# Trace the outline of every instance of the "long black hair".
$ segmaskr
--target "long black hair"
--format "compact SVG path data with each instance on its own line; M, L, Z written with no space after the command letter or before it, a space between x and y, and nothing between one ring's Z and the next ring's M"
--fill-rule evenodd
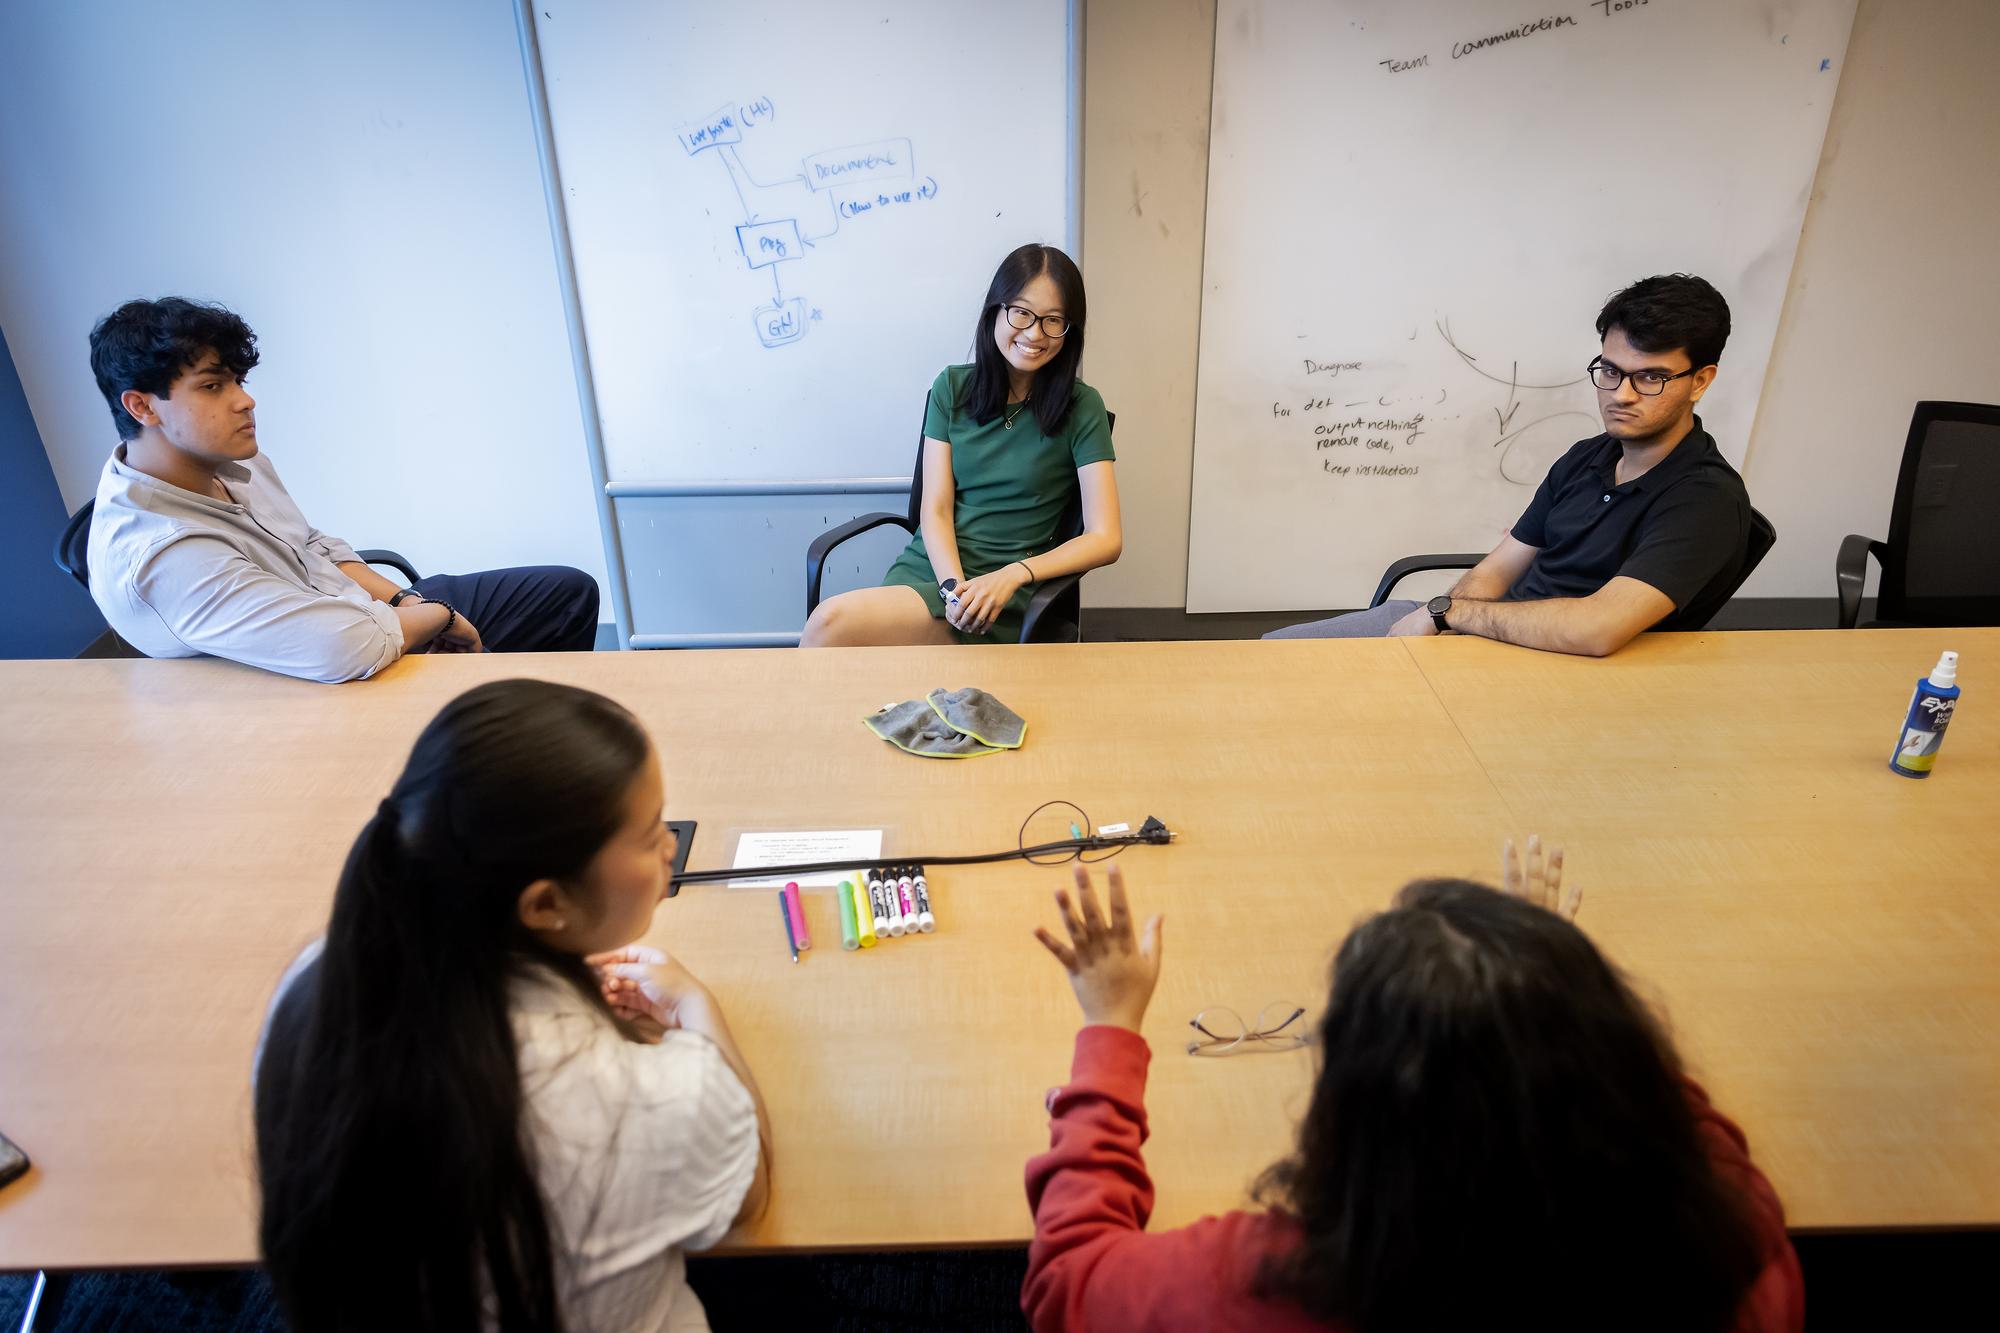
M1083 277L1072 259L1057 247L1029 243L1014 250L1001 262L992 279L976 323L972 348L973 372L966 382L958 407L971 413L975 421L984 425L1001 412L1007 401L1010 384L1008 363L994 342L994 326L1002 306L1016 300L1029 283L1046 272L1060 293L1062 311L1070 326L1058 352L1035 373L1031 393L1034 415L1044 433L1052 436L1060 429L1069 412L1084 346L1086 301Z
M458 696L426 727L388 798L361 832L340 875L322 956L283 997L271 1024L255 1094L263 1256L289 1327L304 1332L398 1326L477 1331L488 1298L501 1330L559 1329L552 1237L523 1125L523 1098L508 1005L508 981L528 967L547 967L604 1006L582 960L543 946L518 920L518 895L541 877L573 883L627 818L630 792L649 754L649 739L624 707L588 691L541 681L504 679Z
M1366 1333L1481 1327L1499 1321L1542 1330L1703 1330L1727 1328L1763 1262L1741 1196L1715 1174L1702 1148L1671 1045L1646 1009L1582 933L1555 914L1465 880L1426 880L1407 886L1392 909L1355 928L1337 954L1331 997L1320 1030L1320 1070L1294 1155L1267 1171L1258 1192L1297 1219L1302 1243L1265 1264L1259 1290Z

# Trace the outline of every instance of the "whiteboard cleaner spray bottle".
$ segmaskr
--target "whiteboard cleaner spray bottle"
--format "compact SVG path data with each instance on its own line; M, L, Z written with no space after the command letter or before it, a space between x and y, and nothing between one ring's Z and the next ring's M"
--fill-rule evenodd
M1929 776L1960 693L1956 684L1957 652L1945 651L1928 677L1919 680L1890 761L1890 770L1902 776L1921 779Z

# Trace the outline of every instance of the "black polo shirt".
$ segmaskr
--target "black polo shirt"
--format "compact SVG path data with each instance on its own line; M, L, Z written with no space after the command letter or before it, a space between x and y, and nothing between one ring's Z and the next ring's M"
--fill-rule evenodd
M1695 417L1691 432L1649 472L1621 485L1613 484L1622 445L1608 434L1580 441L1554 464L1512 531L1516 540L1539 549L1530 566L1502 598L1510 601L1589 596L1619 574L1645 582L1671 599L1676 610L1653 628L1671 631L1696 597L1720 579L1735 576L1747 551L1751 509L1746 487Z

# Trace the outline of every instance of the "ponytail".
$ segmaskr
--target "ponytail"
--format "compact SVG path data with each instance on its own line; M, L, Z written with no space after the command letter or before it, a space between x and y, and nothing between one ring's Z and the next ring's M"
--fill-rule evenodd
M534 1169L508 1001L510 981L531 966L552 969L602 1006L582 960L544 947L518 920L519 893L540 878L576 879L616 829L628 789L651 748L635 720L614 702L572 687L519 679L482 686L451 702L419 738L403 774L355 840L337 886L323 954L282 998L274 1013L255 1097L264 1258L289 1326L303 1333L376 1327L388 1322L473 1333L492 1315L500 1330L559 1329L553 1238Z

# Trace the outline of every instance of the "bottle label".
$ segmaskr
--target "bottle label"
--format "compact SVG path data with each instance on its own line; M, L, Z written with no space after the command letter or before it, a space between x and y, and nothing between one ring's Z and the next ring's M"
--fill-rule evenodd
M1919 690L1919 696L1913 699L1910 716L1897 747L1894 763L1900 768L1914 772L1929 772L1933 767L1944 733L1955 710L1956 699L1922 695Z

